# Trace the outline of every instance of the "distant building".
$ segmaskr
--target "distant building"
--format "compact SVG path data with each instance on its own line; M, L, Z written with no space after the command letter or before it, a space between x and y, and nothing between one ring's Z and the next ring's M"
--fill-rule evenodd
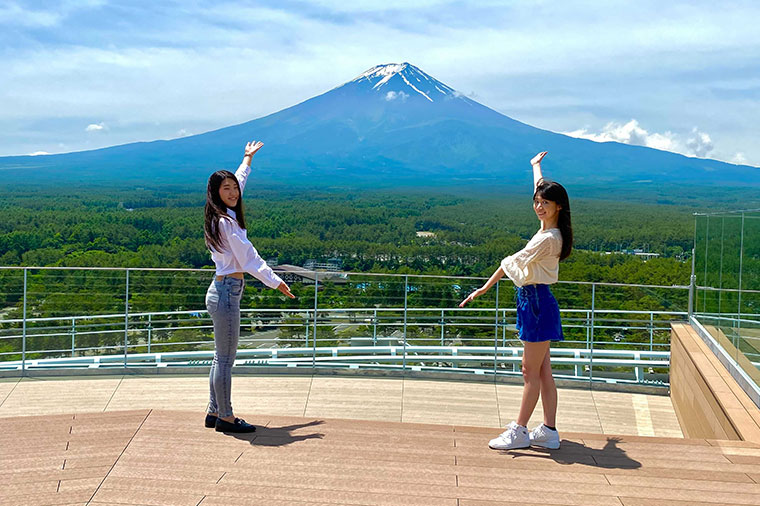
M621 251L622 253L642 257L646 260L657 257L661 255L657 253L652 253L646 252L642 249L638 248L636 249L625 249Z
M417 231L415 235L419 238L433 238L437 235L433 232L427 231Z
M321 262L314 259L310 259L306 261L303 268L307 269L316 270L332 271L333 272L341 270L342 266L342 260L338 258L331 258L326 262Z
M326 282L342 284L348 283L349 279L347 274L333 271L326 272L288 264L281 264L274 270L286 283L290 284L295 283L310 284L314 284L317 275L320 282Z

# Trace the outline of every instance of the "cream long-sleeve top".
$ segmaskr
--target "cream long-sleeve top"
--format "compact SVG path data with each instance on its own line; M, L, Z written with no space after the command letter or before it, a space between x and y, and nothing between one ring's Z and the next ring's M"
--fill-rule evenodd
M217 251L213 248L210 249L212 258L216 267L216 275L220 276L237 272L247 272L271 288L277 288L283 281L263 260L247 237L246 230L241 228L237 222L235 211L227 209L227 216L222 216L219 221L219 233L222 244L226 246L224 251ZM235 174L238 181L241 199L248 176L252 168L245 163L241 163Z
M516 286L522 286L532 284L552 284L558 282L559 261L562 245L562 237L559 228L554 228L537 232L523 249L516 253L503 259L501 263L501 267L505 274L513 281Z

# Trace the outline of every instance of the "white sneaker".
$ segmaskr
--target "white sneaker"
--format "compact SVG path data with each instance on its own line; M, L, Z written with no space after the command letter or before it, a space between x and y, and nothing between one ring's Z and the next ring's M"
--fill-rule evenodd
M529 436L531 445L551 449L558 449L560 446L560 440L558 431L549 429L542 423L531 431Z
M502 450L528 448L531 443L530 436L527 430L527 428L519 425L513 421L508 425L506 430L496 438L492 439L489 443L489 447L493 449Z

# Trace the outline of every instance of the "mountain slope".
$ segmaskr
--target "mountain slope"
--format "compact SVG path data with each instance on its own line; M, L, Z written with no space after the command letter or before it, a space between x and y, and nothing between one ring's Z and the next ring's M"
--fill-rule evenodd
M212 169L236 167L246 140L261 139L267 145L255 159L259 177L265 180L341 186L412 184L438 185L485 184L525 184L531 177L527 161L539 150L551 151L547 166L552 176L564 182L600 185L638 182L704 184L760 184L760 169L616 143L596 143L535 128L501 114L466 97L408 63L375 66L346 83L323 94L273 114L238 125L180 139L130 144L97 150L49 156L0 158L0 172L10 180L30 171L58 180L85 179L108 182L165 181L180 178L182 182L202 183Z

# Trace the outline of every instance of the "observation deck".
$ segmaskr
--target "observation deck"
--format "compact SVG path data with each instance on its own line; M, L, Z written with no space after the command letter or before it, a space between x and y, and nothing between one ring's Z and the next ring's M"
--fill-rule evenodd
M356 273L312 272L293 287L299 299L293 303L257 286L249 286L244 297L240 351L233 373L233 401L237 413L260 427L254 435L232 437L202 427L208 372L213 346L210 321L204 310L203 295L212 273L206 270L146 269L0 268L3 306L0 310L0 417L6 429L0 439L0 504L296 504L440 504L482 506L505 504L675 505L760 504L760 394L757 365L760 360L760 277L756 276L760 213L750 211L696 216L692 280L687 286L632 285L565 281L553 287L561 307L566 341L551 351L559 389L558 425L563 440L561 450L492 451L486 445L517 412L521 389L521 349L515 335L511 287L502 282L470 308L458 309L455 304L483 281L477 278ZM541 420L540 402L530 424Z

